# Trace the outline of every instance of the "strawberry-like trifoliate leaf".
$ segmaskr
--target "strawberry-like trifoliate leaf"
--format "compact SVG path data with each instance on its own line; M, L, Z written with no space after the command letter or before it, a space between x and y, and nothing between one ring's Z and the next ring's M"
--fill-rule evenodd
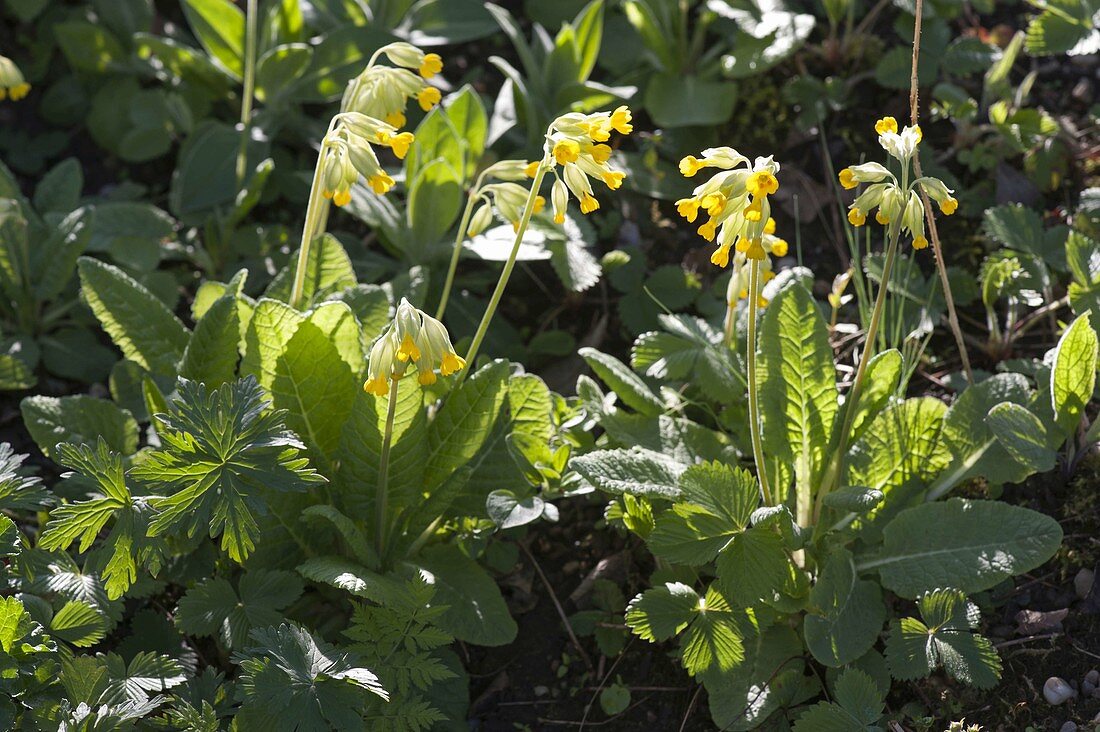
M801 714L793 728L794 732L877 732L883 728L875 725L881 719L884 705L883 695L871 677L863 671L852 668L844 671L835 684L834 701L817 703Z
M180 378L177 397L170 413L157 415L163 449L151 453L130 473L164 495L151 499L158 512L148 527L151 536L180 531L192 537L206 526L211 537L221 536L221 547L237 562L241 562L252 552L259 529L254 516L267 512L263 496L269 491L302 491L312 484L324 481L299 454L305 447L284 424L284 411L265 411L264 391L251 376L209 391L205 386Z
M973 632L978 620L977 608L969 603L962 591L950 589L936 589L918 597L917 604L922 619L907 617L895 622L887 642L886 653L892 675L902 681L923 678L942 665L952 678L979 688L991 688L999 681L1002 667L997 652L989 640Z
M254 645L235 657L241 668L237 695L242 705L235 721L243 729L262 729L277 732L326 732L330 730L363 730L368 693L384 698L389 698L374 673L359 665L358 657L318 640L305 630L292 624L284 623L276 627L253 630L250 637Z

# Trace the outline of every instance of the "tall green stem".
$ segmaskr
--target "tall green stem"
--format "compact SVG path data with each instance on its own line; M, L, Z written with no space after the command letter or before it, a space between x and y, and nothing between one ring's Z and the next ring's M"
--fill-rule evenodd
M322 218L325 214L327 201L323 197L323 179L324 162L327 151L326 145L323 141L319 152L308 200L306 214L289 303L292 308L298 308L303 294L310 247L319 229Z
M376 544L379 557L384 559L387 528L388 475L393 429L394 425L399 384L401 376L397 375L392 378L388 397L387 414L380 457L378 480L376 487L375 511L376 515Z
M534 211L539 190L548 168L549 162L545 159L536 173L517 229L513 246L485 312L464 359L470 367L460 372L458 379L462 379L467 372L474 367L474 361L487 332L489 325L501 299L515 265L520 247Z
M750 267L747 344L748 397L751 440L754 458L763 496L764 503L769 506L775 505L775 500L771 490L764 458L761 434L756 362L757 324L760 278L760 261L752 258Z
M466 206L456 235L452 254L447 275L435 317L438 320L442 320L450 295L471 217L476 203L479 199L480 191L484 178L483 172L476 180L474 185L469 194Z
M243 62L243 85L241 109L241 134L236 163L236 180L238 190L244 185L247 165L247 146L249 139L255 83L257 16L257 0L248 0L246 10L245 52Z
M889 239L880 282L858 366L845 402L843 418L837 440L837 447L822 479L815 502L814 515L815 527L820 520L825 495L834 488L843 474L843 462L850 434L857 412L867 366L872 357L885 305L893 268L896 260L901 226L899 214L890 225Z

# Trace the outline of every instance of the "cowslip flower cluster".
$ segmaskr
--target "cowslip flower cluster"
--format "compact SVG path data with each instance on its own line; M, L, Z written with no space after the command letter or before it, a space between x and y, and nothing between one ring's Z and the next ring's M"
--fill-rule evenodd
M396 42L384 46L375 53L365 70L348 84L341 105L342 112L354 111L384 121L394 128L401 129L406 123L405 110L408 100L415 98L423 111L428 111L442 100L440 90L427 83L444 68L439 54L425 52L410 43ZM397 68L376 64L377 60L384 54Z
M710 259L719 267L729 266L731 249L753 260L764 260L777 244L785 254L787 243L770 235L774 232L774 222L771 218L769 196L777 191L779 186L776 176L781 166L770 157L759 157L750 165L748 159L729 146L705 149L699 157L688 155L680 161L680 171L686 177L692 177L705 168L717 168L721 171L694 189L692 196L676 201L678 213L689 222L695 222L702 210L708 218L698 229L698 234L708 241L717 243L717 248Z
M386 194L396 182L382 167L374 150L375 145L389 147L400 160L404 158L414 140L413 134L409 132L400 132L390 124L357 112L337 114L322 143L322 195L332 200L338 206L346 205L351 199L350 190L361 174L375 194Z
M902 182L885 166L875 162L847 167L839 173L839 182L846 189L853 189L862 184L869 185L849 206L848 219L853 226L864 226L869 215L874 211L876 223L887 226L898 222L901 232L908 232L912 237L912 244L915 249L923 249L929 245L925 233L925 214L920 194L922 190L938 204L943 215L951 215L957 210L958 202L953 196L953 191L937 178L926 175L907 184L909 167L923 138L919 125L907 126L900 130L894 117L883 117L875 125L880 144L887 153L901 163L903 172Z
M627 136L633 131L631 111L625 106L621 106L611 112L600 112L591 114L571 113L560 116L550 126L545 145L546 154L542 160L528 163L527 175L533 179L542 167L551 167L555 179L551 191L553 219L556 224L564 223L570 194L578 201L581 212L587 214L599 209L599 201L595 196L591 181L598 180L611 190L619 189L625 177L625 173L612 168L609 162L613 150L606 143L614 131Z
M9 97L12 101L18 101L22 99L29 93L31 86L26 81L20 69L11 59L0 55L0 102Z
M387 394L391 380L400 379L411 363L418 369L418 383L424 387L436 382L436 369L445 377L454 374L466 366L464 359L456 354L445 326L438 320L411 305L407 299L403 298L398 306L394 320L373 344L368 357L368 372L364 390L379 397Z

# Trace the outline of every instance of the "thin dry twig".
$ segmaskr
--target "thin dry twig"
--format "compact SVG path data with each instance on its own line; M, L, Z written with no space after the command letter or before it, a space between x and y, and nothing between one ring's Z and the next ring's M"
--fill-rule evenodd
M928 194L920 187L920 193L929 229L933 251L944 293L949 324L954 335L968 383L974 384L974 378L966 346L958 320L953 295L947 273L935 217ZM923 0L916 0L914 34L911 72L910 103L910 124L918 125L919 92L918 75L922 22ZM919 155L913 155L914 172L918 178L923 176Z

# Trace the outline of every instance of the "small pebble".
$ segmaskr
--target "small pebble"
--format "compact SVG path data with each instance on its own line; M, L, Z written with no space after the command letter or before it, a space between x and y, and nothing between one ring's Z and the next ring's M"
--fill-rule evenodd
M1095 574L1093 570L1087 569L1081 569L1076 575L1074 579L1074 588L1076 593L1079 598L1084 599L1090 594L1095 580Z
M1059 732L1077 732L1078 728L1077 724L1071 721L1068 721L1062 725Z
M535 686L533 690L536 697L541 697L547 695L550 691L548 687L544 685Z
M1095 694L1100 684L1100 671L1093 669L1086 674L1082 682L1081 687L1082 694L1087 697Z
M1075 697L1077 693L1068 682L1059 677L1050 677L1045 683L1043 689L1043 694L1046 701L1052 705L1059 705L1070 699Z

